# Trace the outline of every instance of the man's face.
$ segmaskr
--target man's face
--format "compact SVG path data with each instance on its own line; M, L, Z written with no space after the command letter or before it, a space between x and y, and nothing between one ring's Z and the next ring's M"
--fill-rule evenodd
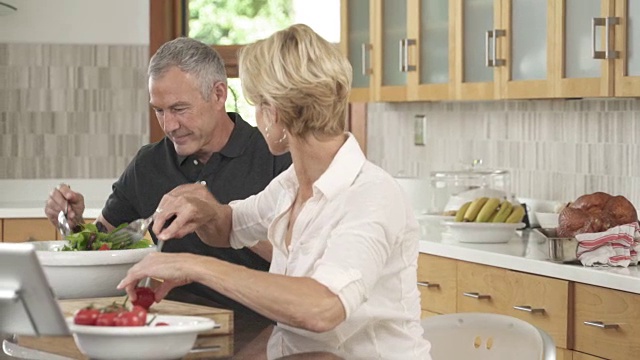
M174 66L161 77L156 79L150 78L149 83L150 103L163 130L173 143L176 151L179 155L184 156L208 152L208 147L212 142L215 129L218 120L216 116L224 105L225 98L214 88L208 100L203 99L195 80L191 75L183 72Z

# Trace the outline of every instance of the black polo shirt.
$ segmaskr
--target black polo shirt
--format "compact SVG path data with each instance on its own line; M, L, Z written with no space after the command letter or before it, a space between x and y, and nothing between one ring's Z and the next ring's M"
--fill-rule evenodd
M214 153L206 164L201 164L191 157L181 157L176 154L173 143L166 137L159 142L143 146L113 186L113 190L102 211L103 218L114 226L140 218L145 218L153 214L163 195L179 185L201 181L206 181L206 186L220 203L226 204L233 200L243 199L264 189L270 181L291 164L290 154L275 156L271 154L263 137L257 128L251 126L235 113L228 113L235 125L228 142L219 153ZM250 268L267 271L270 264L249 249L214 248L203 243L194 232L181 239L164 242L163 252L187 252L211 256ZM243 306L220 294L200 284L191 284L182 288L234 310L247 310ZM151 236L156 241L155 233Z

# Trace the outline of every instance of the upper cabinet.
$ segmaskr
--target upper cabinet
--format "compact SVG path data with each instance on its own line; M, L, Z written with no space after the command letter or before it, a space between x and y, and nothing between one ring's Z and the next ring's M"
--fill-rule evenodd
M353 69L352 89L350 101L355 102L365 102L373 100L372 85L373 83L372 78L373 74L372 65L372 47L373 47L371 34L373 29L373 10L370 0L341 0L341 48L343 53L347 55Z
M640 96L640 50L640 27L632 20L640 18L640 1L620 0L342 0L342 47L354 67L352 101L399 101L470 100L632 96Z
M640 95L640 57L635 49L640 49L640 27L636 24L640 17L640 3L635 0L564 0L556 2L557 10L561 15L558 27L558 43L561 59L558 70L558 97L607 97L618 96L623 97Z
M455 13L456 25L455 46L456 60L456 99L469 100L536 98L548 98L554 96L553 59L555 54L553 45L555 0L457 0Z
M350 101L389 101L440 100L453 98L452 56L453 28L450 21L453 17L452 1L444 0L342 0L342 50L348 57L353 67L353 89ZM362 34L364 28L368 28L368 33Z

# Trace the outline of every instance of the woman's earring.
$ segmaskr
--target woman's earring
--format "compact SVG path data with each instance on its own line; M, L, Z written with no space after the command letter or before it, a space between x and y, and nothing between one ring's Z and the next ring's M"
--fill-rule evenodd
M282 137L278 140L278 143L282 143L287 137L287 135L284 128L283 129L283 133Z
M271 124L268 124L265 128L265 138L268 139L269 139L269 131Z

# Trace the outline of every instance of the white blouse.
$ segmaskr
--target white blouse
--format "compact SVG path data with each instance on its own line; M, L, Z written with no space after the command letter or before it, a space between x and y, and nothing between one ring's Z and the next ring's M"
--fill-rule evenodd
M313 194L301 210L293 227L290 247L284 244L292 206L299 186L293 166L278 176L261 192L244 200L232 202L232 220L231 247L238 248L254 245L258 240L267 238L274 246L270 273L313 278L338 295L346 311L346 320L330 332L316 333L279 324L270 340L270 356L277 357L305 351L329 351L350 354L348 358L377 359L429 359L430 344L423 338L420 323L420 296L417 287L417 265L419 228L410 205L399 186L389 174L366 159L353 135L349 134L348 139L338 152L326 171L313 185ZM296 341L286 341L295 336Z

